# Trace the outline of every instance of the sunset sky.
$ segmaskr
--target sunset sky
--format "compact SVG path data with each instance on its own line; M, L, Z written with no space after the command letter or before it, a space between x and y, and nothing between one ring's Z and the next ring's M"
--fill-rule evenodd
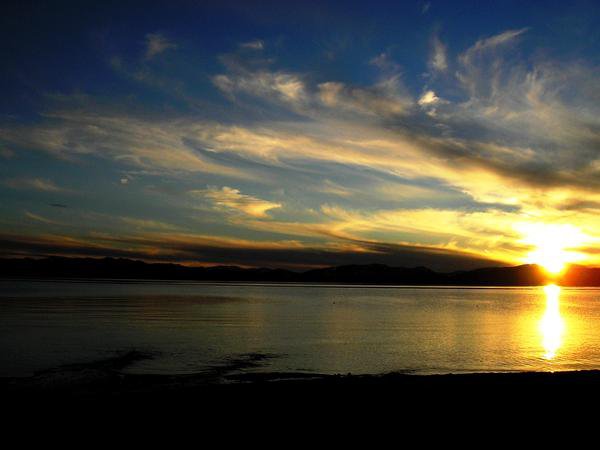
M146 2L105 2L101 5L20 2L4 7L0 19L2 66L0 77L0 247L1 256L112 256L191 264L284 267L295 269L353 263L382 263L398 266L424 266L443 271L536 261L537 256L568 252L570 262L600 266L600 3L593 1L433 1L331 2L172 1L156 7Z

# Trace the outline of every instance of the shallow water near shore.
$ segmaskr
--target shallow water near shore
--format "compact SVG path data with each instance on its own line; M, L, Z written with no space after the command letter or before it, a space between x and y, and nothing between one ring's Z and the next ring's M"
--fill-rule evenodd
M393 372L424 374L600 369L600 290L550 287L512 288L445 288L297 285L223 284L117 281L46 281L2 280L0 284L0 376L26 376L38 371L67 364L85 363L133 350L153 355L133 362L122 370L129 373L172 374L192 374L228 366L231 371L371 374Z

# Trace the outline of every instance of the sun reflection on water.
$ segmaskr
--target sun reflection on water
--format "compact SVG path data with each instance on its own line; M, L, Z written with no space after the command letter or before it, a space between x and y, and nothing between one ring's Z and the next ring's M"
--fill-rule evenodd
M560 313L560 294L561 288L552 284L544 287L546 299L546 308L543 316L539 323L539 327L542 337L542 343L545 353L544 358L551 361L555 356L562 343L562 338L565 328L564 321Z

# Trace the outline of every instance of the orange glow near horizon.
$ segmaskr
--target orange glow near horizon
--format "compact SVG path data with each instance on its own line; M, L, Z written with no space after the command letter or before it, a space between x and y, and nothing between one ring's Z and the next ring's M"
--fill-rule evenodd
M578 262L585 259L585 255L572 249L580 246L589 239L579 228L571 225L566 225L531 223L524 223L514 227L524 235L522 242L535 247L527 256L525 262L542 266L550 275L557 275L564 271L568 263Z

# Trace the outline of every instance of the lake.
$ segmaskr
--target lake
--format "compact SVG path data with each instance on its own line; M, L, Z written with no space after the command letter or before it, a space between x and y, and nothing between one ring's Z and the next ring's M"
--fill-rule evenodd
M394 371L421 374L503 371L554 371L600 368L600 290L550 287L512 288L455 288L297 285L228 284L116 281L25 281L3 280L0 284L0 376L21 376L60 365L92 361L130 350L150 352L155 357L134 363L125 370L134 373L196 373L247 354L265 354L261 363L245 370L266 371L372 374Z

